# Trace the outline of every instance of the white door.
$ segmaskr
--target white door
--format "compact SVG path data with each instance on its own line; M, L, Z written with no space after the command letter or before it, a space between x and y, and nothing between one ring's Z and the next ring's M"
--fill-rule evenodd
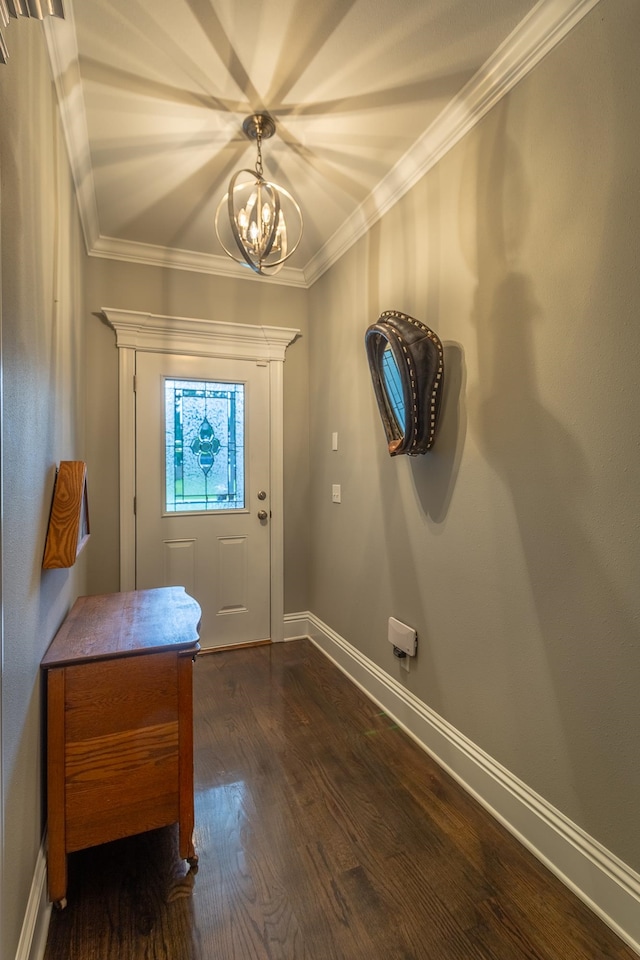
M182 584L202 607L201 644L205 648L265 639L270 637L269 370L266 362L136 352L136 589Z

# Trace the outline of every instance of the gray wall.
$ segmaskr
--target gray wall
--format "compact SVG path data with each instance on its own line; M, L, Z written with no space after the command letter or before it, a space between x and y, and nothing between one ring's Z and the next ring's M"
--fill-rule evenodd
M83 258L80 232L40 24L36 21L12 21L7 31L11 55L9 64L0 68L0 184L1 200L3 407L3 519L2 584L4 627L2 678L2 733L4 844L0 942L3 960L14 959L44 827L42 769L40 659L77 593L84 592L84 568L92 546L91 540L74 569L42 571L41 567L56 466L61 459L83 459L84 370L81 279Z
M88 366L91 390L87 429L88 466L92 479L93 501L91 516L92 534L101 546L90 556L89 585L91 594L119 590L118 483L118 358L114 331L96 315L104 307L221 321L298 328L302 335L287 349L284 371L285 611L307 610L308 504L308 360L307 291L248 279L223 278L88 257L86 275Z
M5 836L2 948L13 959L42 832L40 658L76 594L118 589L117 353L113 333L95 314L102 306L300 328L304 336L289 348L285 368L286 611L311 610L527 783L636 869L640 869L637 689L639 685L638 410L638 235L640 200L637 184L640 8L635 0L603 0L560 46L309 292L83 257L41 34L37 22L11 22L11 63L0 70L4 449L3 588L5 613L2 729ZM387 307L403 310L428 322L445 342L447 374L442 432L432 453L418 459L388 458L365 364L364 329ZM73 571L40 571L56 462L88 459L92 539ZM398 673L385 635L388 615L405 619L420 631L420 653L408 676ZM342 483L343 504L329 502L333 482ZM331 452L331 431L339 431L340 449Z
M310 427L312 460L310 610L387 671L402 678L416 695L635 869L640 868L640 766L637 761L640 738L640 601L638 388L640 276L638 266L640 215L637 163L640 147L640 5L634 0L603 0L573 32L310 291ZM373 397L363 345L364 330L385 309L400 309L430 324L445 343L447 384L441 434L433 451L421 458L389 458ZM399 671L385 636L390 615L417 627L420 653L408 676ZM331 504L331 483L342 483L342 505ZM330 451L331 431L339 431L340 450Z

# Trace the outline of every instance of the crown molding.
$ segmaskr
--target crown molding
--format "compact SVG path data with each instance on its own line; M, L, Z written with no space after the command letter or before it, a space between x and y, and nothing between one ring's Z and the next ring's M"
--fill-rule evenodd
M432 124L309 262L305 268L305 276L309 287L362 237L450 150L521 80L566 36L600 0L540 0L438 116Z
M101 236L89 148L88 133L79 67L72 0L65 0L66 20L47 19L44 27L88 254L92 256L264 282L308 288L360 239L454 146L598 4L601 0L540 0L377 186L302 269L284 267L277 276L259 277L225 257Z
M148 244L135 241L126 241L110 237L98 236L86 251L91 256L156 266L165 267L229 277L301 287L307 287L306 279L302 270L284 266L276 276L263 275L259 276L247 267L237 263L226 257L194 251Z

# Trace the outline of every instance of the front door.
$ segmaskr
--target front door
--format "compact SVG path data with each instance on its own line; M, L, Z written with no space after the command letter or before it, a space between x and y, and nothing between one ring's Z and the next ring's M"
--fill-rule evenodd
M202 607L201 646L214 647L270 638L269 371L266 362L138 352L136 356L136 589L182 584Z

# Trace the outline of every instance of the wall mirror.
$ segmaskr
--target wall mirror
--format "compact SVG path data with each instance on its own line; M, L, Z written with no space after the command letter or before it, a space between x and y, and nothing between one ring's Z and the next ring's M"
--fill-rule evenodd
M414 318L397 311L386 311L366 330L365 343L373 386L388 445L389 455L394 456L401 454L416 455L426 453L434 443L438 425L444 374L443 347L437 335L424 324Z

